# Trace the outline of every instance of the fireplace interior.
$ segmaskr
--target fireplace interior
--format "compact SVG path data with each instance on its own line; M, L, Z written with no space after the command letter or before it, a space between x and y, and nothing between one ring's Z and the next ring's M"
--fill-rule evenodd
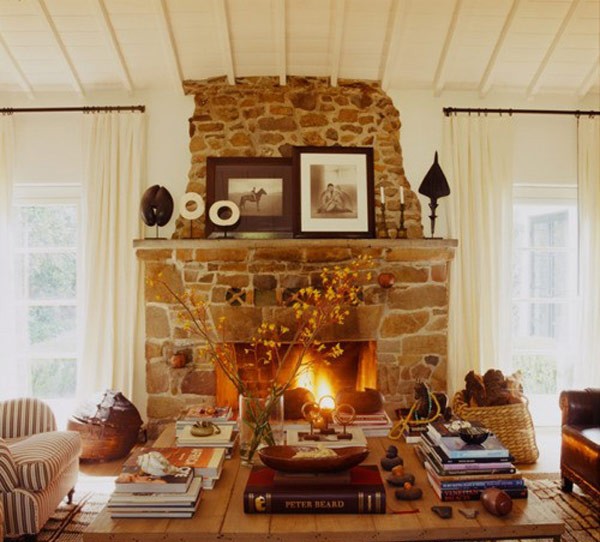
M342 390L363 391L367 388L377 388L377 368L376 341L344 341L339 343L344 353L335 359L328 359L315 350L307 352L304 357L303 365L293 381L290 390L294 396L294 390L301 388L310 391L317 402L325 396L335 397ZM275 378L277 366L270 363L256 363L254 355L249 352L249 343L237 343L233 345L237 356L240 375L250 390L259 396L267 390L270 382ZM238 401L237 391L226 377L217 371L216 386L216 404L227 404L237 407ZM278 376L281 381L286 381L286 369L296 365L301 350L293 345ZM326 351L338 343L325 343ZM297 409L291 411L286 407L286 415L297 413ZM282 345L282 355L289 346Z

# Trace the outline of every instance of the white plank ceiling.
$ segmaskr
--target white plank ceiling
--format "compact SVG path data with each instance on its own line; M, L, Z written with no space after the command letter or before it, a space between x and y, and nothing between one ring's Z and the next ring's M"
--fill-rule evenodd
M33 97L45 92L70 90L81 95L94 91L181 88L181 80L226 76L233 85L236 77L266 75L277 76L282 84L291 75L328 77L333 86L342 78L380 80L384 89L429 89L435 96L451 90L478 91L482 97L493 91L515 92L528 97L547 94L558 94L579 97L600 92L600 0L0 0L0 92L24 92Z

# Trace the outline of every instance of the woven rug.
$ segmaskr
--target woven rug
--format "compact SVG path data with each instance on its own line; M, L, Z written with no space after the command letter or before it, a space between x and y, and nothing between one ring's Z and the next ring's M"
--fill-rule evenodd
M570 494L563 493L560 489L560 481L543 479L542 480L527 480L527 486L565 522L566 531L562 538L562 542L600 542L600 503L576 489ZM69 505L65 503L61 504L37 537L37 542L81 542L83 532L105 505L109 496L109 490L104 486L95 491L89 491L90 485L86 484L82 491L76 491L73 504Z

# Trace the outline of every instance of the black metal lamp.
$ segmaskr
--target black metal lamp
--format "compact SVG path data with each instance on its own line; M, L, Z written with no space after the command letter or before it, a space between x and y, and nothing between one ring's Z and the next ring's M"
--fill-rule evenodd
M446 178L438 162L438 154L436 150L434 158L434 162L425 176L418 190L422 194L430 198L429 206L431 211L430 217L431 225L431 238L434 238L435 223L436 217L435 211L438 205L437 200L450 194L450 188Z

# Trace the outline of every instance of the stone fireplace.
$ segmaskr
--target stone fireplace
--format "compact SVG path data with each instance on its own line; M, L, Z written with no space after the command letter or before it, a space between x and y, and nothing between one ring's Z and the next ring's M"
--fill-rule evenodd
M375 383L390 405L405 406L411 404L414 385L417 380L427 381L434 390L446 390L448 289L448 267L454 255L456 240L294 240L152 240L135 242L137 255L144 263L146 282L145 292L147 381L149 426L152 433L174 420L185 406L199 402L216 403L218 377L212 365L202 357L198 340L190 337L177 320L178 307L163 286L155 281L159 277L178 293L189 289L209 302L212 318L225 317L234 334L229 338L236 343L248 342L261 322L266 321L291 325L294 317L283 301L298 288L316 284L323 265L342 264L361 254L371 255L374 263L372 278L362 283L362 301L351 309L345 326L331 329L332 335L322 339L333 341L363 342L374 349L376 360ZM396 282L388 290L379 285L378 277L381 273L393 273ZM183 353L189 363L183 368L172 367L169 362L174 353Z
M361 254L372 256L374 264L372 279L362 283L361 302L352 308L344 326L336 328L325 341L343 342L348 352L356 350L355 365L355 387L378 387L390 405L409 406L416 380L427 381L434 390L446 390L448 299L448 268L457 242L449 240L423 240L420 204L404 174L400 137L400 115L390 98L376 82L343 80L331 87L327 78L289 77L285 86L275 77L238 78L233 86L223 79L184 82L184 91L195 96L195 108L189 123L191 164L187 191L206 195L207 156L290 157L293 145L373 147L377 231L382 232L399 224L401 186L405 197L405 223L409 239L352 239L220 240L184 239L204 236L204 216L192 224L179 218L173 240L136 241L137 256L145 263L145 279L162 278L175 292L192 291L208 302L214 320L224 316L235 333L229 340L243 348L263 321L293 326L293 312L284 303L299 288L318 285L320 271L324 266L343 265ZM202 355L199 345L176 320L178 309L166 290L154 280L153 286L146 280L145 298L148 413L150 432L175 419L186 405L201 402L235 401L235 394ZM382 273L393 273L396 282L388 290L379 285L377 277ZM253 370L246 376L259 386L269 375L263 370ZM182 368L172 367L169 360L179 352L189 362ZM385 191L387 224L383 225L380 203L381 190ZM330 374L331 382L340 377Z

